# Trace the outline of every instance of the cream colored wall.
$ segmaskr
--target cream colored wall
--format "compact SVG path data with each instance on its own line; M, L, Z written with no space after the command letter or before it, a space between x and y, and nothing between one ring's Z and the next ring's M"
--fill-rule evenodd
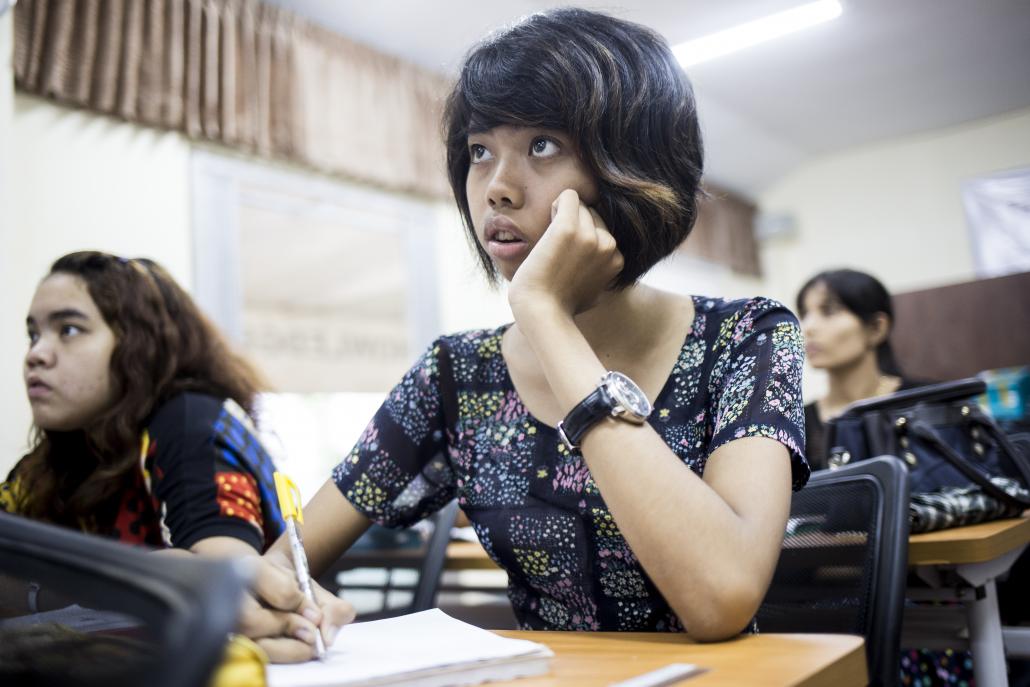
M759 195L759 209L764 213L788 213L797 219L797 232L789 237L765 241L761 251L768 289L773 296L792 302L796 289L815 271L845 265L874 273L893 291L903 291L975 279L973 257L960 194L961 182L972 177L1030 164L1030 109L954 127L858 148L812 160L791 173Z
M13 205L17 195L12 191L13 175L13 130L14 114L12 13L9 11L0 18L0 293L5 294L0 300L0 419L0 479L6 476L7 470L27 436L28 410L26 406L18 361L24 348L24 330L20 323L24 320L23 306L19 303L20 283L19 268L20 258L14 250L16 219Z
M512 320L511 312L507 303L506 290L502 287L493 288L489 286L479 267L478 261L469 247L459 214L453 202L441 202L438 206L436 225L438 229L436 253L439 291L439 300L441 332L447 333L470 329L493 327Z
M821 270L845 266L867 271L879 277L892 293L975 279L972 249L961 199L961 184L965 179L1006 169L1030 165L1030 109L988 119L859 148L817 159L801 166L761 194L758 205L763 213L793 215L798 230L790 236L765 241L761 248L767 294L792 305L797 290L809 276ZM805 398L818 398L825 390L825 376L809 368L804 379Z
M53 259L75 249L97 249L131 257L157 257L176 279L188 284L192 277L189 190L189 142L181 135L122 123L110 118L61 107L44 100L19 94L15 100L14 124L16 177L13 186L18 198L17 220L21 269L38 280Z
M11 257L4 270L4 299L0 370L3 423L0 435L0 475L25 451L30 416L19 372L25 347L24 317L35 286L55 258L73 250L98 249L132 257L150 257L162 262L181 283L190 284L192 273L188 164L191 148L180 135L129 125L18 94L14 98L10 126L1 126L8 134L12 174L5 190L14 201L13 212L3 213L14 226L5 232L2 253Z

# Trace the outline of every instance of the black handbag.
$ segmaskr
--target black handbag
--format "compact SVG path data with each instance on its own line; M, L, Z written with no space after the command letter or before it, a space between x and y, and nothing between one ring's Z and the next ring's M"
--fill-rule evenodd
M913 507L913 532L1017 515L1030 506L1030 457L1014 444L976 402L975 397L985 392L986 385L983 380L973 378L924 386L854 403L840 415L827 423L830 468L888 453L902 458L909 470ZM966 509L974 512L939 518L919 518L918 507L936 508L942 504L952 511Z

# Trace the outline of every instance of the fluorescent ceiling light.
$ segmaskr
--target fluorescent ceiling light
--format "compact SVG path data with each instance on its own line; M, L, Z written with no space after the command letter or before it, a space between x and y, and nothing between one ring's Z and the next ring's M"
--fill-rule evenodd
M683 66L693 65L834 19L840 15L843 10L839 0L819 0L679 44L671 49Z

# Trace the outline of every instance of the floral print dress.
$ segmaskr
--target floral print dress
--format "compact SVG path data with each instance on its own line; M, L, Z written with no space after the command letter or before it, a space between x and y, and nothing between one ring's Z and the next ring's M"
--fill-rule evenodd
M516 392L501 353L501 339L506 327L445 336L435 341L388 396L349 455L332 472L337 487L359 511L382 526L407 527L457 497L490 557L509 574L509 594L520 628L560 630L680 631L684 628L629 548L578 451L567 451L555 429L529 414ZM804 420L800 386L803 356L798 319L782 305L764 298L730 301L694 296L695 316L675 366L658 396L649 423L688 467L701 476L711 452L733 439L761 436L777 440L790 451L794 490L803 487L810 473L804 457Z

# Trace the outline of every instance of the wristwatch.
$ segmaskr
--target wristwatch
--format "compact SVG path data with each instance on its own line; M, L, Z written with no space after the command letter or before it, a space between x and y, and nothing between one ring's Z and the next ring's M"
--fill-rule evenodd
M636 424L642 424L652 412L652 407L646 395L630 378L620 372L609 371L602 378L597 388L571 410L557 428L560 439L570 451L578 449L579 442L588 430L605 417L613 417Z

